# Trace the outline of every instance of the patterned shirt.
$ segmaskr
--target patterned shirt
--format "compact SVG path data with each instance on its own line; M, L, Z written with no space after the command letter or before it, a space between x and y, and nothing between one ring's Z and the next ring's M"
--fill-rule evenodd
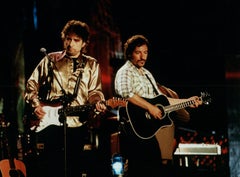
M135 94L141 97L148 98L152 98L156 97L157 94L155 93L154 88L155 87L159 95L161 93L158 88L155 80L152 74L145 68L138 69L137 67L133 65L131 61L128 60L121 68L117 71L115 79L115 91L116 93L124 98L128 98L133 96Z

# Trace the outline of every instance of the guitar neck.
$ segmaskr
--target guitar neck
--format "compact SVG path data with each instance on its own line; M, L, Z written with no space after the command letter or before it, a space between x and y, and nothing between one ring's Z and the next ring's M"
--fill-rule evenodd
M14 158L12 157L9 158L9 163L10 169L15 169L16 167L15 168Z
M74 106L70 106L63 109L64 108L59 109L58 113L63 113L64 110L67 115L72 114L79 113L92 110L94 109L96 104L84 104L86 105ZM115 108L119 106L121 106L125 107L126 105L126 100L119 98L114 97L105 101L101 101L101 103L106 105L107 107L107 109L111 109Z
M165 111L165 112L170 113L170 112L179 110L190 106L194 104L196 102L193 100L188 100L188 101L173 105L169 105L164 107ZM203 98L199 97L200 100Z
M75 113L80 113L93 110L94 109L96 104L84 104L86 105L75 106L71 106L64 108L64 111L66 111L67 114L73 114L71 113L77 114ZM108 101L102 101L101 103L106 104L104 105L108 106ZM63 110L63 109L60 109L59 112L60 114Z
M83 112L92 110L93 108L94 110L95 104L85 104L87 105L75 106L70 106L63 109L59 109L59 113L62 113L64 110L66 114L69 115L73 114L74 112L74 114Z

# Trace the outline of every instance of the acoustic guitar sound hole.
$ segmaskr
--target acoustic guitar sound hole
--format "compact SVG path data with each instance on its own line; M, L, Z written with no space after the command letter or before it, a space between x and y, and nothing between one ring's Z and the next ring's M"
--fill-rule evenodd
M10 177L24 177L24 174L19 170L11 169L9 172Z

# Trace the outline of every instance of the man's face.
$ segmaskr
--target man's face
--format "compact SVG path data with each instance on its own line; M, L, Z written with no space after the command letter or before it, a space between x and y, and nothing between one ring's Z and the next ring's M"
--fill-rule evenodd
M63 41L63 47L66 51L67 55L73 57L78 57L82 49L83 48L84 48L86 44L82 39L82 38L78 36L74 33L69 33L71 34L66 35L66 37Z
M131 62L138 68L140 68L144 66L146 62L148 54L148 47L145 43L144 45L137 47L135 49L132 54L132 57Z

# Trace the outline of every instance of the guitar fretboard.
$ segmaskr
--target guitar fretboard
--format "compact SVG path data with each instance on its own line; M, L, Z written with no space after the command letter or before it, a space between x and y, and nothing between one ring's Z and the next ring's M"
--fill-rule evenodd
M191 100L177 104L173 105L169 105L164 107L166 113L167 112L168 113L174 111L188 107L194 104L195 103L194 100Z

